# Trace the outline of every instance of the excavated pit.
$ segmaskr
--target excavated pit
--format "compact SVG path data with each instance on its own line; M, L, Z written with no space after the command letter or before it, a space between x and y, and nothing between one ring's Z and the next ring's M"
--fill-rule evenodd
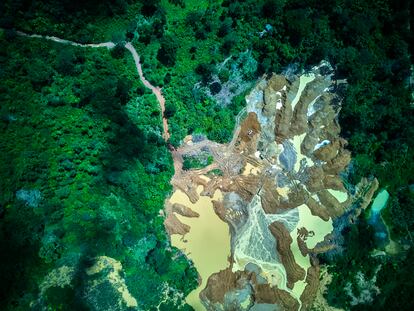
M275 75L261 80L246 98L246 107L243 111L244 119L238 117L233 139L229 144L219 144L208 140L196 141L189 135L181 147L173 152L175 172L172 182L175 191L171 199L167 200L165 225L174 245L181 249L193 261L201 276L200 285L186 300L197 310L259 310L264 307L273 310L305 310L310 307L318 291L319 281L319 267L315 255L335 248L329 237L333 229L333 220L341 216L358 202L364 202L359 206L364 209L372 197L376 183L363 180L354 193L349 193L343 184L340 174L351 161L350 152L345 149L347 142L339 136L340 130L337 120L341 99L335 92L338 83L333 80L333 71L328 63L323 62L308 72L289 76ZM214 158L214 162L204 169L183 171L182 167L183 155L200 153L207 148ZM220 257L222 262L213 268L207 260L199 260L204 256ZM187 250L192 248L191 243L206 246L193 254ZM177 192L187 196L182 201L176 202ZM198 234L200 226L206 226L205 234ZM208 209L209 216L202 219L203 209ZM218 242L212 242L218 233L222 239ZM221 174L211 174L212 170L219 170Z

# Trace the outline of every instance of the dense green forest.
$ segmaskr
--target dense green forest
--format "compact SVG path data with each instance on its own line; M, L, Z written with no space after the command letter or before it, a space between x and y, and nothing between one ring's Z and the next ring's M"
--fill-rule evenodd
M176 293L187 293L197 285L196 272L180 253L169 246L159 214L165 197L171 191L169 181L173 173L172 160L161 134L161 118L155 98L139 82L131 57L120 46L111 51L79 48L19 36L16 31L56 36L83 43L116 42L131 41L140 54L145 76L155 85L162 86L166 101L166 115L169 119L172 145L178 146L186 134L199 133L219 142L228 141L232 134L234 119L244 104L244 95L264 73L280 72L287 67L305 69L327 58L334 67L336 78L348 80L339 121L354 158L348 177L349 183L356 184L362 176L377 177L382 188L387 188L392 197L384 215L393 239L410 247L395 256L371 257L374 246L372 230L362 215L357 223L344 230L344 250L341 256L321 259L329 265L333 280L327 293L328 301L335 306L360 310L410 310L414 286L408 269L413 255L411 235L414 231L413 157L414 115L409 78L411 74L412 2L402 0L264 0L224 1L188 0L40 1L7 1L0 2L0 95L1 103L0 174L1 303L1 309L26 310L31 302L52 309L101 309L114 293L105 293L100 306L94 304L97 298L85 294L88 281L80 272L90 265L90 259L104 254L122 262L127 286L146 311L157 306L165 299L160 289L168 283L170 300L161 304L160 310L186 309ZM346 283L355 284L354 277L360 270L370 279L380 264L376 282L381 293L373 303L351 306L342 293ZM74 287L52 287L39 297L39 286L50 270L67 265L75 267ZM82 301L83 305L75 306L73 301Z
M126 283L133 296L138 298L144 309L160 304L164 294L161 289L166 280L172 289L186 293L196 284L196 272L176 250L169 248L159 211L170 188L169 181L173 173L171 158L162 138L158 102L138 81L131 58L114 58L109 51L75 48L41 40L15 37L11 38L3 31L1 41L3 48L0 55L2 64L1 107L1 186L1 294L2 308L25 310L37 300L37 307L65 308L69 310L94 308L101 311L108 302L116 301L116 294L102 288L99 297L86 293L88 280L80 273L89 266L92 258L103 255L121 260ZM44 278L51 269L64 266L75 267L77 272L73 277L73 286L52 287L43 293L41 301L36 299ZM97 306L92 302L96 299L101 300ZM84 300L86 305L75 305Z

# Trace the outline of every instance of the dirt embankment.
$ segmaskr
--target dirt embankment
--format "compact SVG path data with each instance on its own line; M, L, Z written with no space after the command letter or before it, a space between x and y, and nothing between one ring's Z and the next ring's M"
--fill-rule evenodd
M292 289L295 283L300 280L304 279L305 275L305 271L295 261L294 256L291 249L292 239L289 232L286 228L283 223L277 222L273 222L269 228L272 234L276 238L277 251L284 266L286 270L287 280L287 287Z
M236 310L246 310L256 304L274 304L283 310L297 310L299 306L298 302L287 292L271 286L269 284L263 283L263 281L255 272L243 271L232 272L230 268L228 268L212 275L209 279L206 288L201 292L200 296L208 307L207 310L217 310L224 307L224 310L231 310L232 306ZM237 303L228 299L231 294L246 290L250 291L252 298L246 308L237 307Z

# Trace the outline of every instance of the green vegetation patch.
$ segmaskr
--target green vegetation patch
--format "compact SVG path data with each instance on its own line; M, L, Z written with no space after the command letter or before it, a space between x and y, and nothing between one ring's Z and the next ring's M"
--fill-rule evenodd
M214 158L213 157L209 152L202 152L196 155L184 155L183 158L183 170L199 169L203 168L213 163Z
M223 171L219 169L214 169L207 172L208 177L209 176L223 176Z

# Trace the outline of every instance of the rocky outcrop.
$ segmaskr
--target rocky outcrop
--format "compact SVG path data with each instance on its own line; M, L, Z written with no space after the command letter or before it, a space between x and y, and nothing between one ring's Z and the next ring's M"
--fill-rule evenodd
M302 256L305 257L309 254L309 250L306 244L306 243L303 238L298 235L297 237L297 241L298 247L300 251Z
M278 100L278 99L279 98L274 95L278 92L285 92L290 83L284 76L275 74L273 74L267 82L267 86L265 89L265 103L267 104L271 104Z

